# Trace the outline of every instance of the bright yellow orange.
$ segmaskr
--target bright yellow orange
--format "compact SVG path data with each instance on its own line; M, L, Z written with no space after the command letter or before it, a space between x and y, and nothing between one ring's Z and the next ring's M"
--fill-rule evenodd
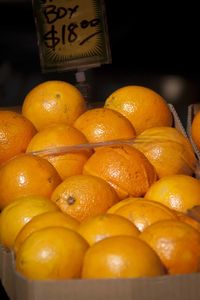
M116 191L121 200L129 196L138 197L143 196L147 191L151 185L151 184L155 182L157 178L155 170L152 165L144 155L144 154L133 147L126 145L119 147L109 147L98 149L88 160L85 164L83 169L83 173L92 175L97 176L102 178L110 184Z
M167 103L163 97L153 90L143 86L137 86L132 85L128 86L125 86L116 90L110 95L108 97L105 102L105 107L115 110L119 112L130 120L133 125L135 129L137 134L139 134L145 130L152 127L161 126L172 126L172 122L173 120L171 112Z
M194 174L197 164L197 160L191 145L186 137L175 128L169 127L155 127L146 130L136 137L135 142L133 146L142 152L149 160L155 168L157 173L160 178L167 175L180 174L190 175Z
M135 200L141 200L144 198L142 197L129 197L127 198L126 198L117 203L110 208L108 209L107 213L113 214L120 208L125 205L130 204L135 202Z
M130 203L123 206L119 208L115 211L115 214L122 216L126 218L132 222L138 229L138 230L142 232L145 228L158 221L168 219L177 219L177 217L176 213L163 204L153 201L145 199L136 199ZM128 198L131 199L135 199L133 198Z
M17 156L10 160L0 167L0 209L2 209L14 200L19 197L23 196L38 195L42 196L49 197L55 188L61 181L60 177L55 169L46 159L31 155L23 154Z
M40 214L35 216L27 223L21 229L16 237L14 245L14 252L17 253L21 245L28 236L34 232L47 227L58 226L65 227L73 230L77 230L79 226L79 222L70 216L58 210L59 211L51 211Z
M166 220L155 223L148 227L141 233L140 238L150 245L156 252L165 266L169 274L179 274L196 272L200 271L200 232L199 232L191 226L185 223L180 221L170 220Z
M88 218L80 224L79 228L78 229L78 233L80 234L86 239L90 246L95 243L103 239L113 236L122 235L135 236L135 237L139 236L139 231L136 227L135 225L125 218L121 216L112 214L104 213L106 214L102 214Z
M29 142L36 133L37 132L35 128L31 122L26 118L19 113L13 111L3 110L0 113L0 165L17 154L25 152Z
M130 139L136 136L135 130L133 126L130 121L121 114L113 110L105 108L94 108L96 109L91 109L87 111L77 118L74 124L74 126L82 132L86 137L88 141L92 143L97 142L103 142L111 140L126 139Z
M82 278L87 278L91 279L96 278L130 278L135 277L156 276L164 274L164 268L158 256L153 249L144 242L138 238L127 236L113 236L100 241L92 245L87 251L85 255L82 272Z
M200 150L200 111L198 111L194 117L192 121L191 128L191 135L194 142L199 150Z
M18 234L24 225L30 221L34 216L41 214L45 212L54 211L59 211L58 207L49 199L44 197L38 196L30 196L26 197L19 198L11 203L1 212L0 233L0 241L3 246L11 249L14 245L15 240Z
M81 274L81 271L84 255L88 247L87 242L76 232L70 229L62 227L50 227L41 229L33 233L24 241L16 255L16 270L25 276L26 278L35 280L54 279L58 279L79 278Z
M38 130L40 130L45 127L53 123L64 123L72 125L75 120L86 110L86 105L85 101L83 97L77 88L69 83L62 81L57 81L53 80L51 81L47 81L37 85L27 94L24 100L22 108L22 114L32 122Z
M111 206L119 201L119 199L115 191L107 182L100 178L94 176L88 175L76 175L66 178L62 183L57 186L52 194L51 199L54 202L59 206L62 211L70 215L79 221L82 221L87 218L91 216L95 216L102 213L106 212Z
M145 195L145 199L151 200L162 203L170 208L181 212L185 212L189 209L196 205L200 205L200 180L187 175L170 175L172 176L167 176L160 179L151 186Z
M54 124L38 132L31 140L27 148L27 152L33 152L41 150L52 149L56 147L63 147L75 145L80 144L84 144L88 143L88 142L82 132L75 128L66 124L59 123L61 124ZM77 150L64 153L65 154L46 155L44 156L55 168L62 179L63 180L69 176L83 173L82 172L83 166L87 160L91 153L92 152L86 149L82 150L78 151Z

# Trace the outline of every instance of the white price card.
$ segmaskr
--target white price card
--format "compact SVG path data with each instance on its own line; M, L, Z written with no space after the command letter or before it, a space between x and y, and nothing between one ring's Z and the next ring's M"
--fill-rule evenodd
M36 24L40 57L41 67L43 72L72 70L73 69L89 68L103 64L111 63L111 56L106 18L104 0L33 0L33 7Z

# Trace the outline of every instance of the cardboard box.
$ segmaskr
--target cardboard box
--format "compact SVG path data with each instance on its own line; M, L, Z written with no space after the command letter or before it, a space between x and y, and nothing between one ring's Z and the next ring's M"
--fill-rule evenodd
M185 275L167 275L155 277L124 279L97 279L91 280L81 279L59 280L46 280L42 281L36 280L28 280L15 271L13 254L12 256L11 253L7 256L7 275L6 277L7 283L4 279L3 285L10 299L11 300L44 300L48 297L48 300L106 300L166 300L200 300L200 273L196 273Z
M7 294L10 299L15 299L15 288L13 279L14 273L14 269L13 271L14 265L14 260L13 253L7 249L3 248L5 247L0 246L0 270L1 278L0 276L1 282Z
M196 274L157 277L132 279L86 280L80 279L76 280L36 281L31 281L27 280L15 272L15 279L16 291L15 300L46 300L44 299L53 300L104 300L200 300L200 273Z
M59 280L28 280L15 270L14 255L2 247L0 256L0 271L2 283L10 299L11 300L87 300L169 300L200 300L200 273L197 273L185 275L168 275L156 277L124 279L107 279L89 280L81 279ZM174 125L183 135L187 137L186 132L173 106L169 105L174 118Z

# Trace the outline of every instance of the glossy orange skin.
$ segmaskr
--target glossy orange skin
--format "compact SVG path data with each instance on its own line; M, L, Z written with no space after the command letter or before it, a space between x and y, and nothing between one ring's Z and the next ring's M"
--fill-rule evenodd
M57 123L49 126L39 131L31 140L27 148L27 153L32 152L49 149L53 149L57 147L64 147L89 143L81 131L69 125L61 123ZM83 166L91 154L91 150L85 149L78 151L76 149L73 151L67 152L63 154L49 155L45 155L44 158L48 160L55 168L63 180L69 176L83 173L82 172Z
M2 110L0 113L0 165L9 159L18 154L25 152L29 142L36 133L37 132L33 124L26 118L19 113L12 111Z
M17 198L23 196L39 195L41 196L50 197L53 191L56 187L61 181L60 177L55 169L46 159L37 156L31 155L23 154L15 157L7 162L1 166L0 171L0 209L2 209Z
M191 128L191 134L192 138L196 145L199 150L200 150L200 111L198 111L196 115L194 117L192 121Z
M46 212L38 215L33 218L24 226L23 227L18 234L15 240L14 247L14 252L17 253L21 245L28 236L34 232L46 227L57 226L65 227L76 231L77 230L79 226L79 222L70 216L60 211L58 207L57 206L58 211Z
M96 109L91 109L87 111L77 118L74 124L74 126L82 132L86 137L89 142L93 143L98 142L102 142L111 140L126 139L130 139L135 137L136 133L134 128L130 121L121 114L113 110L105 108L94 108Z
M84 98L80 92L76 87L69 83L62 81L51 80L53 81L46 81L34 87L26 96L23 103L22 108L22 114L32 122L38 130L40 130L45 127L53 123L65 123L71 125L76 119L80 115L86 110L86 103Z
M124 217L131 221L141 232L145 230L145 228L146 228L152 224L161 220L169 219L176 220L177 216L175 212L164 205L160 203L153 201L145 199L137 199L131 203L125 205L116 210L115 213L116 214Z
M127 198L126 198L122 200L116 204L112 206L112 207L108 209L107 213L114 214L115 214L115 213L117 210L125 205L130 204L135 202L135 200L141 200L145 198L141 197L129 197Z
M136 227L135 225L125 218L121 216L112 214L104 213L106 214L102 214L95 216L91 217L82 222L77 230L79 234L80 234L86 239L90 246L95 243L103 239L113 236L122 235L135 236L135 237L139 236L139 231Z
M37 280L54 279L60 279L79 278L81 274L81 271L84 255L88 247L87 242L76 232L67 228L59 227L50 227L41 229L31 234L24 242L21 246L16 256L16 270L29 279Z
M115 110L119 112L123 115L130 120L136 131L137 135L144 131L145 129L158 126L172 126L173 118L170 110L165 99L153 90L143 86L129 85L131 86L125 86L116 90L110 95L108 97L105 102L105 107Z
M176 212L177 216L180 221L184 222L189 225L191 226L200 232L200 222L186 214L187 213Z
M134 148L130 146L126 145L127 146L115 147L109 147L98 149L88 160L85 164L83 170L83 174L89 174L100 177L107 181L116 191L121 200L129 196L136 197L140 197L144 195L152 184L156 181L157 177L156 173L154 168L145 156L141 152Z
M162 203L170 208L181 212L185 212L189 209L196 205L200 205L200 180L197 179L191 176L177 174L179 175L174 175L166 176L160 179L151 186L145 195L145 198L151 200Z
M82 272L82 278L90 279L107 278L130 278L137 277L156 276L163 275L165 272L164 268L158 256L151 247L150 247L144 242L138 238L127 236L113 236L100 241L92 245L87 251L85 255Z
M37 196L30 196L26 197L19 198L11 203L6 207L5 207L1 213L0 230L0 241L3 246L8 248L13 249L15 240L17 236L20 231L31 219L40 214L47 212L58 211L58 207L49 199L45 197Z
M194 174L197 164L197 160L194 153L193 149L187 138L180 132L176 128L168 127L155 127L146 130L141 133L135 140L134 146L144 154L149 160L155 168L159 178L169 175L177 174L181 174L190 175Z
M168 220L164 220L153 224L147 228L141 233L140 238L146 242L156 251L160 258L163 263L167 269L169 274L180 274L196 272L200 272L200 232L195 229L191 226L187 224L180 221Z
M86 175L75 175L67 178L60 184L56 187L53 193L52 192L51 200L57 204L62 211L70 215L76 219L81 222L85 219L91 216L95 216L102 213L106 212L109 207L116 203L120 200L115 191L107 182L100 178L94 176Z

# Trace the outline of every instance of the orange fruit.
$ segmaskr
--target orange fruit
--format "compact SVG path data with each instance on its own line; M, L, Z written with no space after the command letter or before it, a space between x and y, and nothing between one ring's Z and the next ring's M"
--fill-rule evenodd
M110 95L108 97L105 102L105 107L115 110L119 112L127 118L128 118L133 125L135 129L137 134L139 134L145 130L152 127L161 126L172 126L172 120L173 122L172 114L167 103L163 97L153 90L143 86L129 85L131 86L125 86L116 90Z
M39 195L49 197L55 188L61 181L60 177L55 169L46 159L32 155L23 154L19 155L8 161L0 167L0 209L2 209L10 203L15 199L22 196Z
M192 175L195 171L197 164L197 160L191 145L186 137L175 128L169 127L155 127L146 130L136 137L133 146L142 152L149 160L155 168L159 178L167 175L180 174Z
M85 164L83 169L83 173L101 177L109 183L117 192L120 199L123 199L130 196L137 197L143 196L147 191L151 185L151 184L155 182L157 178L155 170L152 165L144 155L144 154L133 147L126 145L119 147L109 147L99 148L88 160Z
M75 175L69 177L56 187L53 193L52 192L51 200L57 204L62 211L70 215L79 221L82 221L87 218L91 216L95 216L102 213L106 212L108 208L119 201L119 199L115 191L107 182L100 178L94 176L88 175Z
M139 235L139 231L137 229L135 225L125 218L117 215L105 213L106 214L101 214L96 216L90 217L81 223L78 229L78 233L80 234L86 239L90 246L95 243L101 240L112 236L123 235L133 236L137 237Z
M70 229L62 227L50 227L41 229L33 233L24 241L16 255L16 270L29 279L37 280L52 279L58 279L79 278L81 274L81 269L83 261L84 255L88 247L87 242L76 232Z
M121 207L115 211L115 214L122 216L126 218L132 222L138 229L139 231L143 231L145 228L158 221L168 219L177 219L176 213L170 209L166 206L160 203L145 199L136 199L131 203L127 204ZM132 199L134 198L130 198L128 199Z
M27 223L25 224L19 232L15 240L14 247L14 252L17 253L21 245L28 236L34 232L47 227L58 226L65 227L74 230L78 229L79 225L79 222L70 216L61 212L62 211L50 211L35 216Z
M36 133L37 132L35 128L31 122L26 118L19 113L12 111L3 110L5 111L0 111L0 165L17 154L25 152L29 142Z
M188 224L191 225L191 226L199 231L200 231L200 222L195 219L194 218L189 216L187 213L177 212L176 213L179 220Z
M53 149L56 147L63 147L75 145L80 144L84 144L88 142L85 137L80 131L73 127L66 124L60 124L54 124L48 127L43 129L36 134L31 140L27 148L27 152L32 152L49 149ZM92 152L86 149L78 151L77 150L64 153L65 154L46 155L44 156L55 168L59 174L62 180L72 175L81 174L84 164L87 160L91 153Z
M53 80L51 81L47 81L37 85L27 94L23 102L22 109L22 114L32 122L38 130L40 130L45 127L53 123L64 123L72 125L76 118L83 113L86 109L86 104L84 99L82 95L77 88L69 83L62 81L57 81Z
M195 229L189 225L180 221L170 220L166 220L155 223L148 227L141 233L140 238L150 245L156 252L167 269L169 274L177 274L197 272L200 271L200 233Z
M135 130L133 126L128 119L121 114L113 110L105 108L94 108L96 109L91 109L87 111L77 118L74 124L74 126L82 132L90 143L101 142L110 141L108 140L129 139L134 138L136 135Z
M0 240L2 245L8 248L13 248L16 236L20 231L24 225L30 221L34 216L41 214L45 212L54 211L59 211L58 207L49 199L44 197L38 196L29 196L25 197L19 198L11 203L6 207L5 207L1 213L0 232Z
M133 237L129 236L114 236L102 240L92 245L86 252L83 264L82 274L82 278L90 279L103 278L128 278L137 277L156 276L164 274L164 268L158 256L153 249L144 242L138 238Z
M200 150L200 111L198 111L194 117L191 124L191 136L198 149Z
M187 175L170 175L160 179L151 186L145 195L145 199L151 200L162 203L170 208L181 212L185 212L189 209L196 205L200 205L200 180Z
M144 198L142 197L129 197L127 198L126 198L113 205L112 207L107 210L107 213L114 214L117 210L125 205L130 204L135 202L135 200L141 200Z

